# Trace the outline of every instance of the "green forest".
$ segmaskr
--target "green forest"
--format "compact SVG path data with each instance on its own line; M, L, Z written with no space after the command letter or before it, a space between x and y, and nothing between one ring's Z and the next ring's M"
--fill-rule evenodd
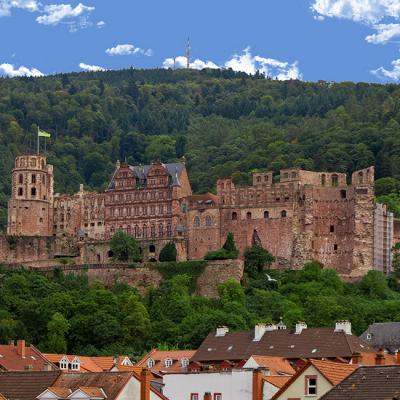
M300 167L308 169L348 172L375 164L378 181L376 194L400 218L400 86L393 84L384 85L346 82L338 83L326 82L280 81L270 80L259 74L252 76L227 70L168 70L164 69L144 70L129 69L118 71L62 74L38 78L0 78L0 151L3 161L0 166L0 227L4 227L6 220L6 203L10 193L10 175L15 155L36 150L37 126L53 135L47 142L47 152L50 162L55 165L56 192L77 192L80 183L85 183L89 188L100 190L105 188L117 160L125 160L131 163L148 163L159 158L165 163L185 158L194 192L213 191L217 176L233 175L238 184L247 184L251 171L268 168L278 173L282 167Z
M317 263L308 263L301 271L267 271L277 282L270 281L264 271L243 277L242 285L232 280L219 285L219 298L211 299L193 295L195 281L202 266L195 263L163 264L163 279L159 288L150 289L142 298L134 289L123 284L116 284L109 290L99 283L89 284L86 273L78 276L64 275L58 270L54 270L54 276L50 279L36 272L2 268L0 272L0 343L23 337L43 351L87 355L104 355L127 354L135 359L154 346L164 349L185 348L197 348L207 334L220 325L225 325L234 330L253 329L255 322L277 322L282 318L290 329L299 320L306 321L309 326L333 326L337 319L351 319L354 334L361 334L371 322L400 320L400 289L396 279L388 279L378 271L371 271L358 283L343 283L334 270L324 269Z

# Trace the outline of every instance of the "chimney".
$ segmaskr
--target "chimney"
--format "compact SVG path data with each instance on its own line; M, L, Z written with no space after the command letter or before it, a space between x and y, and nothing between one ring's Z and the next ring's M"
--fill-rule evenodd
M383 349L380 349L377 353L375 357L375 364L376 366L380 366L385 365L385 357Z
M15 342L14 344L14 340L9 340L8 343L9 346L14 346Z
M252 380L252 400L262 400L263 398L263 374L261 369L255 369L254 371L253 369Z
M295 330L295 334L300 335L304 329L307 329L307 325L306 323L302 321L298 321L298 323L296 323Z
M265 324L259 323L260 324L256 324L254 330L254 337L253 341L260 341L264 334L266 330L266 326Z
M42 370L45 371L52 371L52 365L50 363L46 363L43 367Z
M151 377L151 373L148 369L144 368L141 372L141 377L140 375L141 380L140 391L140 400L150 400L150 393Z
M277 326L274 324L266 324L265 327L265 331L267 332L277 330Z
M334 333L335 332L343 332L347 335L352 335L351 326L351 322L347 320L340 320L336 322Z
M204 400L212 400L211 394L210 392L206 392L204 395Z
M18 340L17 343L17 354L21 356L23 358L25 358L25 340Z
M230 332L229 331L229 328L225 326L219 326L216 331L216 336L218 337L222 337L226 335L226 333Z
M351 363L355 365L360 365L362 362L362 354L358 352L354 352L352 355L352 359Z
M399 350L396 354L396 363L400 365L400 353Z

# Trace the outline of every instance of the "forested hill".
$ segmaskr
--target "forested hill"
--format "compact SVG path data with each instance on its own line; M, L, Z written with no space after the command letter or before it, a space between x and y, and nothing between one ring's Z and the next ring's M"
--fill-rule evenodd
M288 81L282 82L265 79L262 75L250 76L228 70L130 70L65 74L38 78L0 79L0 149L2 160L0 164L0 187L1 223L5 222L5 204L10 192L10 174L15 154L35 150L37 125L53 135L47 144L49 160L56 167L56 191L76 192L80 182L97 189L105 187L117 159L126 160L131 163L146 163L158 158L165 162L175 160L185 156L193 188L197 192L212 190L217 176L234 174L238 183L247 182L251 170L268 168L277 171L282 168L296 166L310 169L349 172L375 163L378 178L387 177L397 178L379 180L377 193L400 215L398 194L400 174L400 86L394 85Z

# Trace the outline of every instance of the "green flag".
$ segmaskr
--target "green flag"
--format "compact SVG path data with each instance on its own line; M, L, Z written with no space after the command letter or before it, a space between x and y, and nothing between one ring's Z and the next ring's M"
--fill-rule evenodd
M47 132L43 131L42 132L39 128L38 132L38 136L40 137L44 137L49 138L51 137L51 134Z

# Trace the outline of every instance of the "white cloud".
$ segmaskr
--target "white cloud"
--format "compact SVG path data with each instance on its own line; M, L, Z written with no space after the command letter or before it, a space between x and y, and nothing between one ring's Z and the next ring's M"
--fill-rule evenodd
M311 6L311 10L321 17L332 17L350 19L354 21L362 22L372 24L376 23L387 17L400 18L400 0L314 0Z
M32 12L38 11L39 5L38 1L36 0L0 0L0 17L4 16L8 16L11 15L11 11L13 8L26 10Z
M392 64L393 68L392 70L388 70L383 67L379 67L378 69L374 70L370 72L375 75L379 78L384 80L387 79L391 80L398 81L400 80L400 59L399 59L391 61L391 66Z
M80 63L79 66L82 70L93 72L100 71L105 71L106 69L100 66L93 65L89 65L84 63Z
M43 10L44 14L36 18L36 21L41 24L48 25L57 25L60 23L74 23L73 21L77 18L81 18L79 25L83 27L87 25L87 17L96 7L87 6L81 3L80 3L75 7L73 7L69 4L52 4L44 6Z
M111 56L122 55L130 55L143 54L147 56L151 56L153 53L151 49L143 49L135 46L131 44L119 44L114 47L113 47L106 49L106 53Z
M275 59L258 56L253 56L250 51L250 48L246 48L242 54L237 54L225 62L223 66L219 66L211 61L205 61L197 59L190 63L190 68L194 69L213 68L211 69L222 68L230 68L235 71L243 72L254 75L258 71L262 72L268 77L279 80L300 79L302 78L297 62L291 63L280 61ZM163 63L163 68L186 68L187 64L187 59L183 56L177 56L179 57L165 59Z
M373 26L377 33L370 35L365 38L367 42L375 44L385 44L393 39L398 36L400 36L400 24L377 24Z
M45 75L42 72L35 68L28 68L24 66L20 66L19 68L15 68L12 64L4 63L0 65L0 73L1 75L5 75L9 77L19 77L23 76L34 77L40 77Z
M179 57L175 57L175 61L174 62L174 58L168 58L164 60L163 65L164 68L186 68L187 64L187 60L186 57L182 56L177 56ZM219 68L216 64L211 61L204 61L199 59L195 59L194 61L190 63L190 68L194 69L198 69L200 70L206 68L210 68L215 69Z
M102 28L106 25L105 21L101 21L103 20L99 21L96 23L96 25L98 28Z
M257 70L265 74L265 76L274 79L282 80L297 79L301 79L302 76L299 70L297 61L291 64L287 62L280 61L275 59L258 56L253 56L250 51L250 48L246 48L241 55L237 54L224 63L226 68L231 68L235 71L241 71L250 74L255 74Z

